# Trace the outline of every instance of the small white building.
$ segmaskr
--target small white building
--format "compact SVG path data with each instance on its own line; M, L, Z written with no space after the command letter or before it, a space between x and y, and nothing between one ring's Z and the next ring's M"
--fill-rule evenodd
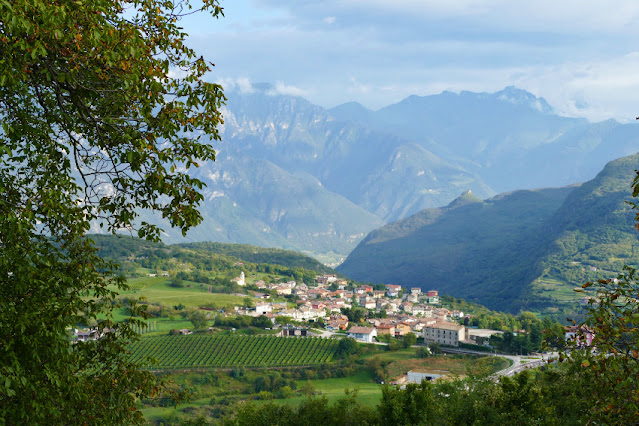
M257 303L255 306L255 315L257 316L264 315L268 313L272 312L272 305L268 303Z
M441 377L443 375L426 372L412 371L407 372L407 378L406 382L409 383L421 384L422 381L430 381L435 380Z
M370 327L354 326L348 332L348 337L354 338L354 339L368 343L372 343L375 336L377 336L377 332L374 327Z

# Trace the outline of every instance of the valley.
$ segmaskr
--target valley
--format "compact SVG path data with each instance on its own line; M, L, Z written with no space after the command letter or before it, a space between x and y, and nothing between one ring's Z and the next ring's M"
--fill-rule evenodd
M428 327L453 326L462 332L456 345L487 356L493 352L530 354L541 349L541 329L554 330L557 344L563 344L563 325L524 312L516 316L493 311L458 298L439 296L436 290L422 293L420 288L404 288L392 285L374 285L352 281L308 257L293 252L242 245L207 243L167 245L121 236L92 235L103 257L121 263L121 271L128 276L128 289L118 295L121 306L114 313L114 321L143 320L130 317L130 305L135 299L144 305L149 317L135 328L142 337L128 346L132 359L157 375L172 380L171 388L191 393L191 400L174 408L169 399L142 401L142 411L151 422L181 422L198 418L221 419L233 413L244 402L285 404L291 407L305 403L309 397L326 398L332 404L337 404L353 390L357 404L372 408L380 404L385 383L406 384L408 371L426 372L451 379L471 374L483 377L509 367L511 362L502 357L444 354L451 347L449 338L431 341L426 339ZM368 328L378 334L370 345L355 330ZM88 342L99 336L77 330L75 339ZM89 331L98 326L98 322L87 326Z
M204 162L192 173L206 184L202 209L204 222L185 236L165 226L164 242L211 241L248 244L297 250L332 264L340 263L369 232L386 224L407 218L424 209L445 206L469 189L482 200L507 191L566 186L591 180L609 161L639 152L639 141L632 123L626 124L609 121L598 123L557 115L545 100L520 89L509 87L495 93L449 92L427 96L413 96L373 112L353 102L327 110L299 97L275 94L269 84L253 84L250 89L230 91L224 109L225 123L220 129L222 141L210 141L217 151L217 162Z

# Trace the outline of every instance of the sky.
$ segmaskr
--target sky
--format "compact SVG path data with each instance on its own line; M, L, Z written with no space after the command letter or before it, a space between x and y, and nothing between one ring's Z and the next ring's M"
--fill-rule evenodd
M301 96L327 109L349 101L356 101L373 110L398 102L410 95L424 96L449 91L495 92L512 85L544 98L560 114L598 121L612 118L626 122L639 115L639 0L536 0L532 1L500 0L221 0L225 16L217 20L206 15L191 16L181 22L189 36L189 44L216 66L208 79L222 83L226 90L249 90L251 83L267 82L273 84L276 92Z

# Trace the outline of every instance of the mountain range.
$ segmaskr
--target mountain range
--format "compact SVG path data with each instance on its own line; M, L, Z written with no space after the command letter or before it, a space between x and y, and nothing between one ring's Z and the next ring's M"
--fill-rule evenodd
M210 241L240 243L297 250L327 261L345 257L370 231L390 222L408 217L423 209L447 205L466 189L482 199L513 189L565 185L590 179L610 160L639 151L639 139L634 125L609 121L598 123L556 115L544 100L512 86L496 93L447 92L430 96L413 96L374 112L354 102L326 110L302 98L276 94L271 86L260 83L247 92L227 92L228 100L223 111L225 123L221 129L222 141L213 143L218 153L216 162L202 164L194 173L207 184L202 212L205 221L187 235L186 241ZM181 234L165 227L165 242L184 242Z
M631 186L639 161L639 153L609 162L595 178L581 185L532 190L518 190L482 200L467 191L445 207L426 209L402 220L391 223L370 233L355 249L337 270L355 279L377 283L381 282L437 289L443 293L478 302L494 309L516 312L525 309L547 314L576 311L583 298L596 295L576 293L572 289L590 280L615 278L625 264L638 267L639 239L634 226L634 213L627 203L632 194Z

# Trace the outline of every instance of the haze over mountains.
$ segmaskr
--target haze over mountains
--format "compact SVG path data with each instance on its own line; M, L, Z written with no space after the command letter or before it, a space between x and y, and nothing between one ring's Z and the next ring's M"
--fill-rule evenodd
M633 125L609 121L593 124L584 120L557 116L545 101L529 93L510 87L494 94L462 92L422 97L414 96L374 112L352 102L327 111L301 98L275 94L269 85L255 85L250 93L230 92L224 112L225 120L221 143L215 143L219 159L214 163L204 164L195 172L207 185L203 209L205 222L186 236L188 240L244 243L298 250L328 259L347 255L368 232L386 223L407 217L423 209L445 205L467 190L481 199L508 190L566 185L591 179L608 161L639 151L639 137ZM168 228L166 242L178 242L182 238Z

